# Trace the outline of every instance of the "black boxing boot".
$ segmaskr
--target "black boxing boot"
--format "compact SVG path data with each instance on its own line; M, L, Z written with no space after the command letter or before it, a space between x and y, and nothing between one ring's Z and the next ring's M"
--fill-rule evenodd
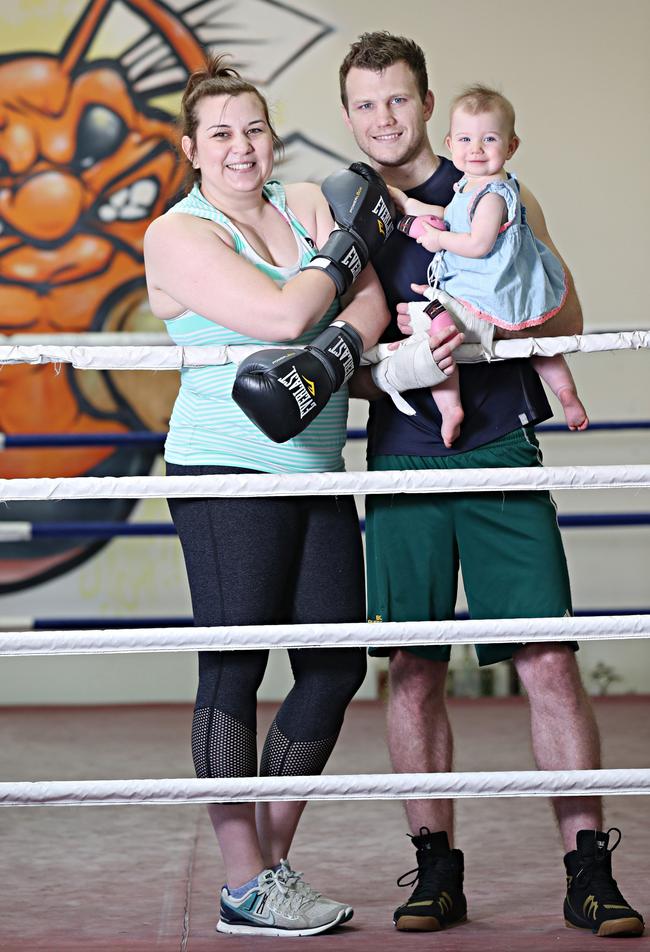
M631 908L622 895L612 874L611 854L621 840L620 830L612 828L606 832L595 830L580 830L577 835L577 849L566 854L564 859L567 875L567 892L564 904L565 924L569 927L587 929L599 936L641 936L644 930L644 922L641 914ZM613 847L608 848L610 832L616 832L619 836Z
M438 931L454 924L466 921L467 907L463 889L464 865L463 853L457 849L450 849L447 835L444 831L432 833L425 827L421 827L419 835L410 837L416 849L417 867L403 875L396 883L400 886L415 885L415 889L407 902L396 909L393 918L395 927L401 931ZM413 874L413 878L402 882Z

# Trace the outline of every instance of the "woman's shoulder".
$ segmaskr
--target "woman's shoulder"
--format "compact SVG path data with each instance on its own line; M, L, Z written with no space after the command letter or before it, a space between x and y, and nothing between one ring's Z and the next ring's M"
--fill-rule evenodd
M284 186L287 203L296 214L299 209L304 209L311 212L315 211L327 204L319 186L313 183L307 182L301 182L299 183L292 183Z
M307 182L286 185L286 198L287 206L293 215L306 231L312 241L320 246L330 232L333 225L329 206L318 185Z
M208 231L222 239L227 244L233 247L233 238L226 228L220 225L218 221L195 215L189 209L177 207L173 209L175 213L171 214L171 210L155 219L150 223L145 233L145 241L149 248L166 245L178 241L189 240Z

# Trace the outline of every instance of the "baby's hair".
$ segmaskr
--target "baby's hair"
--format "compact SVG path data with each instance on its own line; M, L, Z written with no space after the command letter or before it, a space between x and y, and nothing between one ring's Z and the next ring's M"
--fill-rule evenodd
M450 108L450 127L453 115L460 108L473 115L495 110L500 112L508 127L510 137L515 136L515 112L511 103L502 93L481 84L475 84L466 88L453 99Z
M198 104L203 98L222 95L236 96L246 93L254 94L259 100L271 134L274 150L281 155L283 150L283 143L271 123L267 101L257 87L243 78L237 70L225 64L229 58L228 54L207 55L204 64L190 75L183 94L181 104L181 111L178 122L179 137L188 136L192 142L192 147L196 148L196 133L198 125ZM186 186L189 191L195 182L201 182L200 170L194 169L181 150L181 156L186 165Z

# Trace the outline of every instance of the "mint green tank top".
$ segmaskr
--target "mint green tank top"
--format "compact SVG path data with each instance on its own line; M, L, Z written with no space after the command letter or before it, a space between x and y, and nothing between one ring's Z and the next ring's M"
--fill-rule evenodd
M335 393L320 414L299 436L282 444L273 443L250 421L233 400L231 394L237 367L233 363L220 366L182 369L180 389L172 412L164 456L167 462L184 465L214 465L240 467L272 473L340 471L344 469L342 450L345 443L348 406L348 394L346 386ZM226 228L233 238L235 251L273 279L280 287L297 273L317 253L306 231L287 206L284 188L278 181L268 181L262 192L290 225L296 240L296 264L287 268L273 266L260 257L233 223L205 199L197 184L185 198L171 208L168 213L192 214L213 221ZM183 346L246 345L259 343L260 348L270 347L269 343L244 336L190 311L164 322L174 344ZM340 309L337 298L318 323L297 339L286 343L307 344L335 319ZM215 294L220 281L214 276Z

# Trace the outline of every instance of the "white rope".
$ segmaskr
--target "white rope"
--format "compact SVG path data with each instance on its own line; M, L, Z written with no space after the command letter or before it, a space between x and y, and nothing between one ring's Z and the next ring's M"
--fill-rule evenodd
M90 332L65 333L9 334L0 334L0 345L10 346L21 345L86 346L108 346L117 345L121 347L128 345L133 346L156 346L160 345L173 346L173 342L166 332Z
M134 346L125 342L114 346L107 346L108 340L96 345L84 346L70 346L63 343L63 335L50 335L47 343L0 345L0 364L69 364L78 369L101 369L178 370L182 368L238 363L247 356L260 350L279 346L272 344L237 346L173 346L161 340L162 346ZM453 354L459 363L473 363L490 359L500 360L527 357L534 355L550 356L561 353L581 353L650 348L650 331L637 330L629 332L578 335L563 337L496 341L491 355L487 356L479 344L463 345ZM391 354L387 344L374 346L364 356L364 363L374 363ZM135 335L100 335L114 341L118 337L131 338ZM157 340L159 335L141 335L148 339L152 336ZM67 341L74 335L66 335Z
M323 647L396 647L420 644L518 643L637 639L650 637L650 615L628 615L510 619L484 619L436 621L234 626L214 627L187 627L43 631L1 631L0 636L0 656L70 655L185 651Z
M267 497L284 496L471 492L582 489L637 489L650 487L650 465L637 464L625 466L530 467L459 469L440 471L408 471L312 473L302 474L241 474L186 476L157 476L18 478L0 480L0 501L116 498Z
M628 769L550 771L463 772L442 774L387 774L262 777L222 779L161 779L13 782L0 783L0 806L153 804L258 801L455 798L513 797L536 796L636 795L650 793L650 769Z

